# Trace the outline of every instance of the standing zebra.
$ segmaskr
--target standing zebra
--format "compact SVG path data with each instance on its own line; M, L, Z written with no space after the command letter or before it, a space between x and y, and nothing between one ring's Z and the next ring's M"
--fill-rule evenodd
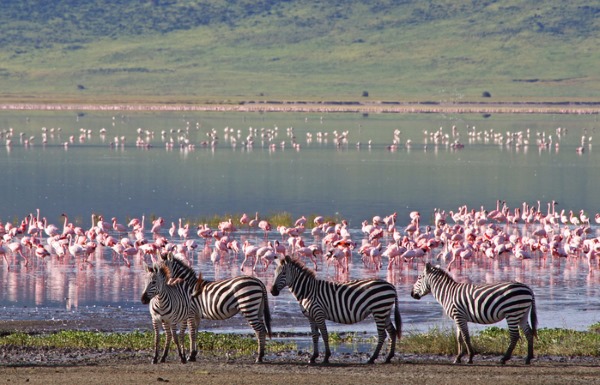
M197 354L196 347L196 333L200 319L222 320L227 319L241 312L255 331L258 341L258 353L257 362L263 362L266 334L271 335L271 318L266 288L260 280L254 277L244 276L213 282L204 280L201 274L197 276L193 269L182 260L171 253L162 254L158 265L149 270L148 282L142 298L143 303L151 303L150 310L152 315L155 334L155 354L153 362L157 362L158 358L159 340L158 326L161 321L166 332L167 340L161 362L165 362L170 342L170 333L173 333L173 337L183 362L185 362L184 348L180 350L176 333L171 331L179 323L186 319L190 330L191 355L189 360L194 361ZM153 301L158 302L161 306L153 306ZM182 327L182 334L185 330L185 323ZM158 309L153 311L154 307Z
M180 343L178 335L178 325L181 324L181 331L182 339L187 325L189 327L190 337L190 354L189 361L195 361L197 352L196 345L196 333L199 321L197 305L190 300L190 290L189 285L176 279L174 284L170 269L163 262L157 262L151 267L145 265L147 275L145 288L141 298L142 304L149 304L149 308L152 319L154 334L155 351L152 363L158 363L160 336L159 329L161 324L165 331L166 339L163 354L159 362L165 362L172 337L175 342L182 363L186 363L185 348Z
M464 341L469 358L468 363L472 363L473 356L476 354L471 344L467 323L491 324L506 319L510 335L510 343L507 351L501 360L502 365L511 358L512 353L520 337L519 332L519 325L525 335L528 345L528 353L525 361L528 365L533 357L533 340L537 333L537 318L533 291L527 285L516 282L509 282L493 284L477 285L456 282L446 271L427 263L423 274L419 276L411 292L412 298L419 299L430 292L443 307L447 315L455 321L457 333L458 351L454 363L460 363L464 354L462 345ZM527 318L528 312L530 316L531 327Z
M264 356L266 335L271 336L271 318L266 287L259 278L248 276L242 276L216 281L204 280L201 273L195 280L194 290L191 295L193 299L197 304L201 318L213 320L224 320L230 318L239 313L243 315L255 332L258 342L258 355L255 362L261 362Z
M325 356L322 363L328 363L331 355L325 319L340 323L352 324L363 320L372 313L377 326L378 340L376 348L368 363L374 363L379 354L386 337L386 331L390 338L390 349L385 362L389 364L395 353L396 339L401 337L401 318L398 306L397 292L393 285L383 280L372 279L351 281L344 283L338 283L317 279L315 273L298 261L286 256L279 264L276 269L274 282L271 291L272 295L277 296L282 289L287 286L298 301L304 315L308 318L311 327L313 343L313 353L310 359L310 363L314 363L319 355L318 342L320 331L325 347ZM394 306L395 327L390 316Z

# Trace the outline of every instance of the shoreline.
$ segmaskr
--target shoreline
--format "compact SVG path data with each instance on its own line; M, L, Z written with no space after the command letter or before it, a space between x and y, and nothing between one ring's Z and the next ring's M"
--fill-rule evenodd
M600 114L600 102L497 102L491 103L461 102L449 103L427 102L413 102L409 103L393 102L321 102L247 101L236 104L202 103L198 104L188 103L0 103L0 111L150 111L168 112L172 111L197 112L246 112L337 113L396 113L400 114L419 113L485 114L562 114L589 115Z

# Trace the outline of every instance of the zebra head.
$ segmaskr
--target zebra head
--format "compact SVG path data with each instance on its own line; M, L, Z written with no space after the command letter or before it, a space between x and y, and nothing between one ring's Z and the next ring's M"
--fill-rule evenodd
M411 293L411 297L417 300L426 295L430 293L431 289L428 276L433 268L430 263L426 263L426 265L423 273L419 275L417 280L413 286Z
M141 299L142 304L149 304L152 298L154 298L159 292L162 284L167 279L169 279L165 277L168 276L168 271L165 266L160 266L155 263L151 267L145 264L146 277L146 281L145 288L142 294Z
M288 286L287 270L286 266L288 266L291 261L291 256L285 256L285 259L277 259L278 264L275 270L275 277L272 285L271 292L272 296L278 296L280 292L284 287Z

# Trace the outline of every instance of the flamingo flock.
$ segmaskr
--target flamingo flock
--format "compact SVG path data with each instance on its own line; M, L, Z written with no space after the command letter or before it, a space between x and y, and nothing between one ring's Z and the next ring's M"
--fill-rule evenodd
M432 218L422 218L418 211L411 212L402 225L395 212L385 216L376 215L352 229L347 220L333 221L317 215L310 222L305 215L300 217L290 226L274 226L256 213L254 218L243 213L238 222L229 217L212 229L207 223L193 224L182 218L168 226L162 216L147 222L145 217L131 219L126 225L112 215L110 221L100 214L91 214L91 225L85 229L70 222L67 214L62 214L63 226L51 224L38 210L25 216L18 224L0 223L0 253L8 270L19 263L28 268L49 258L72 258L79 263L92 264L95 257L104 253L112 256L115 262L131 266L132 258L154 259L158 252L170 251L193 263L194 256L209 259L215 266L236 265L240 274L251 274L268 270L275 259L290 255L308 261L314 269L333 269L340 280L346 278L356 260L360 260L364 267L373 271L398 269L403 265L426 259L445 266L450 270L461 266L466 260L512 258L517 260L546 259L570 260L582 258L586 260L590 273L599 267L596 259L600 253L600 214L588 215L582 210L556 210L557 202L548 202L544 208L539 200L534 204L525 203L513 208L498 200L494 209L472 208L463 205L454 210L434 209Z
M146 128L138 127L133 140L125 135L110 136L110 129L103 127L97 131L99 141L114 149L120 149L133 145L138 148L145 149L161 146L168 150L178 148L183 151L192 151L198 148L217 149L221 143L233 149L240 148L250 151L256 147L265 148L272 152L289 148L298 151L303 147L293 127L287 127L282 135L278 126L270 127L247 127L247 129L237 129L227 126L220 132L214 128L206 130L203 134L199 133L201 123L186 121L184 127L159 130L159 132ZM534 131L529 128L516 131L502 131L491 129L480 129L474 125L467 124L463 131L453 124L450 128L440 127L434 130L423 130L421 139L414 142L398 129L394 129L391 137L382 145L387 151L395 152L401 149L409 150L418 144L426 151L432 147L436 149L443 147L452 151L465 149L467 144L489 144L508 148L525 149L535 147L540 151L552 151L559 152L562 140L569 131L562 126L550 131ZM18 144L26 148L33 148L36 144L47 145L59 145L67 149L71 146L88 144L94 140L94 129L80 128L77 134L65 134L61 127L41 127L40 139L37 134L18 133L12 128L0 130L0 140L4 140L7 150ZM309 146L314 142L321 144L332 143L335 149L348 148L351 142L351 132L334 130L330 131L305 132L305 145ZM592 150L592 137L585 127L575 149L578 156ZM354 146L358 149L365 147L372 149L373 140L368 138L365 142L356 141ZM118 121L113 115L111 124L114 129ZM323 125L323 116L318 123Z

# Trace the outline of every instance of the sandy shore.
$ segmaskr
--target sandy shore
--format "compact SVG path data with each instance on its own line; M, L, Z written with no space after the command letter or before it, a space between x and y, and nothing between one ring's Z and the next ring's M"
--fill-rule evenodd
M415 102L411 103L395 102L289 102L281 101L249 101L236 104L195 104L175 103L171 104L137 103L109 103L105 104L75 103L0 103L0 110L71 111L160 111L164 112L173 111L211 111L234 112L290 112L313 113L360 113L364 114L389 113L444 113L459 114L463 113L490 114L600 114L600 102L569 102L559 103L515 102L475 103L469 102L459 103Z

